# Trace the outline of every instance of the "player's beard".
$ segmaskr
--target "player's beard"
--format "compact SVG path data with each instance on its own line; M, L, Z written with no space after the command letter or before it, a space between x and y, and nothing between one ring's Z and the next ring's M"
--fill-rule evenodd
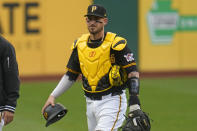
M103 27L90 26L89 28L88 26L88 29L90 33L90 34L94 35L100 33L103 29Z

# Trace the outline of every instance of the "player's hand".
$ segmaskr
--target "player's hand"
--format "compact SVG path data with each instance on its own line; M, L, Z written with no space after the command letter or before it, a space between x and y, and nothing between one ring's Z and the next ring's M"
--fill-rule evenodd
M48 99L42 109L42 114L44 112L45 108L49 105L55 106L55 97L51 95L48 97Z
M15 113L7 111L3 111L3 115L4 125L6 125L10 123L12 120L13 122L14 114Z

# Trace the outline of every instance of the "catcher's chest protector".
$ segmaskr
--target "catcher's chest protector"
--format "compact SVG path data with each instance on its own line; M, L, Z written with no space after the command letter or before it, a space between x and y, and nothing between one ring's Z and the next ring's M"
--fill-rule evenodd
M97 92L96 88L99 80L105 75L108 73L111 66L110 55L110 50L112 42L114 39L116 35L116 34L108 32L104 40L100 46L96 48L91 48L87 46L88 38L89 38L89 34L82 35L82 37L78 39L77 45L78 55L80 63L80 67L83 74L86 77L91 88L91 91L88 92ZM84 90L86 90L85 88Z

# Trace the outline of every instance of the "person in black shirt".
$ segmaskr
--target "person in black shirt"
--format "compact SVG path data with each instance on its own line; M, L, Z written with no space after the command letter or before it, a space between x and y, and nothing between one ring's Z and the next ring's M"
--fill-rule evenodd
M17 100L19 97L19 90L20 82L19 78L18 65L16 59L15 50L14 48L6 39L1 36L0 37L0 131L2 130L3 126L8 124L13 120L14 116L15 109L17 104Z

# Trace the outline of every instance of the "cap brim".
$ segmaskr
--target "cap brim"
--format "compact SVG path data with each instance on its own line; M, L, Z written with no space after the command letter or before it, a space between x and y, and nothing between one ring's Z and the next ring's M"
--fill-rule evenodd
M84 15L84 17L91 16L97 16L102 18L106 18L107 17L96 14L88 14Z

